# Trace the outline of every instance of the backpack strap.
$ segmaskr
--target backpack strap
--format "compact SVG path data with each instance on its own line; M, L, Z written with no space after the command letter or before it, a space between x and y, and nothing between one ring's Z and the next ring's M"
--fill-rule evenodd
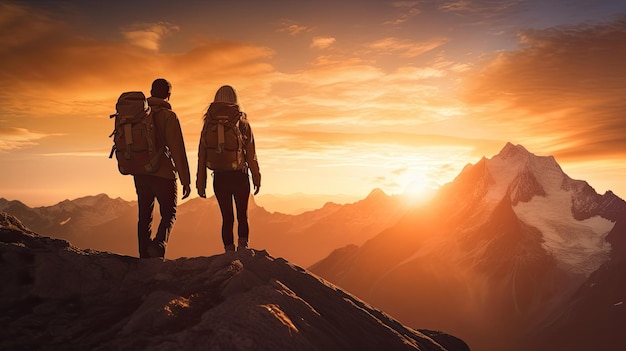
M152 122L154 127L155 133L155 140L157 144L155 147L158 147L158 152L154 155L160 156L161 153L164 153L168 159L172 157L171 156L165 144L164 135L160 131L155 117L157 113L167 110L169 110L159 105L152 107Z
M130 123L125 123L124 126L124 133L126 145L126 149L124 153L124 156L128 161L131 157L131 146L129 146L133 143L132 132L132 124Z
M216 151L217 155L222 153L224 149L225 139L225 125L228 121L228 116L216 116L215 118L218 122L217 127L218 144L217 146Z

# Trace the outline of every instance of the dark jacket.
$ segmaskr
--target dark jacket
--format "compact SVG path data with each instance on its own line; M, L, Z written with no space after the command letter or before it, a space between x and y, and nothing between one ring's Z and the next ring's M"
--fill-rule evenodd
M153 175L164 178L176 179L176 173L180 179L181 185L190 185L190 172L182 132L179 121L176 114L172 111L170 103L161 98L153 97L147 98L149 106L152 108L156 127L159 136L171 154L171 160L164 157L159 166L159 169Z

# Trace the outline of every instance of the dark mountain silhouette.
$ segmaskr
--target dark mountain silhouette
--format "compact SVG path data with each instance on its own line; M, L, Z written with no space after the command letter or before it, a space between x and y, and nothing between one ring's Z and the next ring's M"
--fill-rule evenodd
M5 350L329 350L384 350L465 351L470 349L458 338L439 332L410 329L351 295L282 259L276 259L264 251L249 250L210 257L182 258L175 260L141 259L90 250L81 250L62 240L39 236L25 227L18 219L0 211L0 273L2 280L0 291L0 349Z
M621 303L626 295L624 263L626 256L626 203L610 191L601 195L585 182L567 177L553 158L533 155L521 146L508 143L498 155L467 166L454 181L444 186L429 205L407 213L398 223L358 247L350 246L337 251L312 266L310 270L387 312L407 325L428 325L460 335L474 350L576 350L603 349L587 345L626 345L626 337L614 327L625 323L626 311Z
M283 257L302 266L307 266L325 257L335 249L350 244L360 245L384 229L394 224L407 210L403 199L399 196L389 196L377 189L364 199L354 203L342 205L328 203L320 209L295 215L269 212L255 204L252 196L249 209L250 237L250 247L266 248L278 257ZM137 203L111 198L104 194L60 202L52 206L31 208L20 202L0 199L0 209L17 217L36 232L49 236L66 240L80 248L87 248L129 255L137 255L136 223L137 219ZM196 198L179 205L176 222L168 245L167 258L173 258L215 255L224 251L221 239L221 218L218 205L214 197L206 199ZM159 216L155 214L157 222Z

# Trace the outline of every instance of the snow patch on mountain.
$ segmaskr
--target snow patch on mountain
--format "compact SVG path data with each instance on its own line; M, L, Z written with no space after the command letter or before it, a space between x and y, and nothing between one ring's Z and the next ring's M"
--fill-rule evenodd
M542 195L552 189L560 189L566 176L554 158L550 156L536 156L527 151L523 146L508 143L499 154L487 161L487 167L495 182L490 188L484 199L490 203L499 203L506 195L511 193L516 189L511 189L512 185L521 186L525 186L516 181L522 174L539 183L543 189L536 189L537 193Z
M546 196L536 196L528 202L519 202L513 209L519 218L527 224L537 228L542 232L544 241L542 246L549 252L564 266L567 271L578 274L589 275L600 267L608 258L612 247L605 239L608 233L612 230L615 223L599 216L595 216L581 221L575 219L571 210L573 192L553 189Z
M487 167L495 182L489 189L485 197L485 202L492 206L498 203L507 195L512 197L513 208L519 219L525 223L542 231L544 243L541 245L559 261L567 271L578 274L589 275L608 259L612 247L605 239L615 224L613 221L597 216L581 220L575 220L571 205L582 200L578 198L573 188L568 186L572 181L564 172L552 156L537 156L529 152L522 146L508 143L500 153L487 162Z

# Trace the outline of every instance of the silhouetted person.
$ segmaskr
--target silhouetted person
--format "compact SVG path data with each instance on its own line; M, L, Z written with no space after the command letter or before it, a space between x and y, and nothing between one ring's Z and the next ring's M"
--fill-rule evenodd
M160 78L152 82L151 95L147 100L152 110L158 139L164 143L165 150L157 171L149 175L134 175L134 182L138 198L139 213L138 230L139 253L141 258L157 257L164 258L167 243L176 217L177 201L177 174L184 189L182 199L188 198L190 191L190 172L182 133L179 120L168 102L171 94L171 85L167 80ZM154 204L155 199L158 200L161 219L157 230L154 239L151 239Z
M226 85L219 88L204 118L205 123L201 135L198 156L197 189L200 197L206 198L207 168L213 170L213 188L222 216L222 239L226 253L235 250L233 229L234 223L233 198L235 203L238 226L238 243L237 250L248 248L249 229L247 213L250 190L249 171L251 172L255 195L260 191L261 177L256 154L254 137L245 113L241 111L236 92L231 86Z

